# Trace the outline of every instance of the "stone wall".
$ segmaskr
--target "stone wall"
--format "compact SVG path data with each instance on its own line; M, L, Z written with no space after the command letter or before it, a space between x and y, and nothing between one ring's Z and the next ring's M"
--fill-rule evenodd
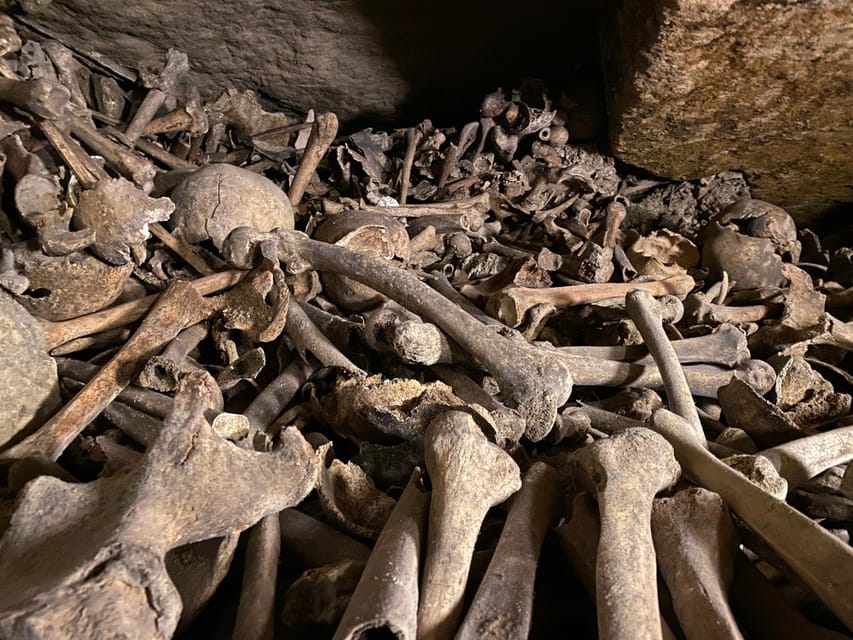
M802 220L816 217L836 203L853 200L853 4L848 0L625 0L603 35L611 143L618 158L666 177L691 179L724 169L746 170L756 196L777 203Z
M578 70L594 68L603 60L612 150L620 159L666 178L694 178L727 169L746 170L757 196L783 205L801 220L816 217L836 203L851 201L853 126L853 3L848 0L548 0L525 4L475 0L295 0L285 3L262 0L141 0L131 3L108 0L6 0L12 6L72 46L97 50L128 66L173 46L189 54L199 88L211 94L226 87L251 88L293 110L333 110L352 127L360 124L409 125L426 116L445 126L470 120L483 94L499 86L516 86L521 76L542 77L576 90ZM597 47L596 28L600 22L602 48ZM593 98L591 111L603 112Z

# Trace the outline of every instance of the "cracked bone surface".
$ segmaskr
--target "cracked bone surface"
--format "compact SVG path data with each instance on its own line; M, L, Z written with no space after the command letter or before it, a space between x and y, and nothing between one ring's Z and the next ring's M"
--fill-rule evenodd
M504 501L521 488L520 472L518 466L507 453L488 441L470 414L453 410L436 417L430 424L425 435L425 460L432 484L425 561L420 593L417 636L419 640L439 640L453 637L462 618L464 589L479 529L489 509Z
M657 564L667 584L679 622L687 637L693 640L714 640L720 638L743 639L728 603L728 593L734 570L734 559L738 544L734 526L719 495L700 488L692 488L681 491L670 498L655 499L652 514L652 532L657 554Z
M680 475L680 468L674 457L672 448L664 439L645 429L630 429L606 439L598 441L574 453L571 459L571 465L580 484L595 494L599 507L601 531L596 562L596 595L599 635L605 638L661 638L661 624L658 605L655 554L651 530L651 514L654 497L660 491L672 486Z
M193 374L184 379L176 397L174 410L140 462L114 475L83 484L72 484L44 475L28 483L19 495L19 504L0 546L0 566L6 578L0 587L0 629L6 637L126 637L171 638L181 611L180 599L165 570L164 554L172 548L246 529L262 517L299 503L314 486L316 467L311 448L295 428L283 431L280 448L270 453L254 453L239 448L215 434L203 416L215 383L205 374ZM267 481L277 478L274 488Z
M344 274L384 294L406 308L438 326L472 356L474 360L494 377L500 388L506 404L517 409L525 421L525 433L530 440L539 441L549 433L556 419L557 409L567 401L572 389L571 369L565 358L554 352L518 341L508 339L485 329L484 325L407 271L376 257L308 239L303 234L279 229L274 236L278 240L279 256L287 265L289 271L300 271L307 268ZM265 237L246 227L233 231L224 248L225 256L237 266L249 264L256 244Z
M853 628L853 600L849 596L853 591L853 550L818 524L780 500L774 498L709 453L692 435L684 419L664 409L659 409L654 414L651 426L671 443L686 475L701 486L719 494L733 512L769 545L779 556L820 598L848 628Z
M489 638L493 640L528 637L532 615L535 577L542 543L548 531L557 519L563 506L558 473L544 462L535 462L522 478L522 488L513 499L503 530L489 565L465 617L463 624L455 637L459 640L471 640L479 638Z

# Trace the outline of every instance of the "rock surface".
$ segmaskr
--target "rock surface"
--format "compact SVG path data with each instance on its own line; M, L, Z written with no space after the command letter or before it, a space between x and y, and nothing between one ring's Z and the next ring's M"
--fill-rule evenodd
M0 4L53 33L69 46L97 51L134 70L138 61L153 55L162 57L168 47L178 48L189 56L193 77L204 93L217 95L227 87L253 89L295 111L334 110L342 122L391 120L409 126L415 117L444 118L472 112L484 94L503 83L513 87L521 77L566 77L581 60L594 58L595 33L589 16L598 13L601 0L575 0L569 13L561 0L545 0L523 7L496 7L492 0L434 0L414 3L391 0L293 0L285 3L262 0L190 0L119 2L112 0L0 0Z
M0 291L0 447L26 427L40 425L59 405L60 398L56 366L54 360L47 355L44 337L37 321L20 305L4 292Z
M729 168L746 170L755 196L784 207L800 221L818 216L835 203L853 201L853 118L853 3L847 0L624 0L610 29L605 30L605 61L612 146L618 158L670 178L693 179Z

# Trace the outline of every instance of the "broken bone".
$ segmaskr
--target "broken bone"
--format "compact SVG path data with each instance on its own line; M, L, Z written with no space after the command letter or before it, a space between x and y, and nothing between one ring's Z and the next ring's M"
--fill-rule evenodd
M289 191L289 201L294 206L299 205L313 175L325 154L337 135L338 127L338 119L334 113L322 113L317 115L299 165L291 183Z
M0 566L8 579L0 589L0 627L5 635L19 636L25 628L46 635L57 624L70 635L169 638L176 627L181 607L178 595L165 570L164 557L168 549L245 529L264 516L300 502L314 486L315 472L314 453L295 428L282 432L281 447L270 454L244 451L216 435L203 417L209 396L205 389L214 383L202 373L185 379L176 398L174 411L140 463L114 475L84 484L71 484L44 476L26 484L0 550Z
M687 637L697 640L713 640L718 638L743 639L728 603L728 592L734 572L734 559L738 544L734 526L719 495L700 488L693 488L676 493L673 497L654 500L651 522L658 566L668 587L679 622Z
M673 485L680 475L680 468L674 457L672 447L662 438L644 429L629 429L604 440L598 441L575 452L570 460L577 479L595 493L599 506L601 531L596 563L596 594L599 635L605 638L661 638L661 625L657 593L655 554L650 525L653 500L658 492Z
M488 441L470 414L460 411L448 411L433 420L427 430L425 438L425 458L433 489L431 498L425 562L421 586L418 614L418 640L439 640L453 637L462 616L463 594L479 529L489 509L507 499L522 486L518 467L509 455Z
M381 532L334 636L334 640L354 640L386 630L400 640L416 640L418 603L418 582L421 552L424 542L429 505L429 496L422 484L420 471L416 469Z

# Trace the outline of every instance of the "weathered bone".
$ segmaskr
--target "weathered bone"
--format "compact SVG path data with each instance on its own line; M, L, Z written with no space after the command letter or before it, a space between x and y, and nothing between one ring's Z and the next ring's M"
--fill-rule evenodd
M438 326L473 356L476 361L494 376L501 388L506 403L518 409L526 421L526 436L535 442L544 438L553 426L558 407L565 403L571 391L571 372L564 359L556 354L527 344L509 340L484 329L483 325L460 308L448 305L445 298L411 274L378 258L308 239L298 232L279 230L275 233L279 243L279 257L287 263L288 270L299 271L309 267L318 270L342 273L379 291ZM259 239L258 235L247 227L233 231L225 248L226 257L235 264L247 264Z
M661 314L655 299L645 291L633 290L626 295L626 310L637 326L649 351L658 367L665 387L668 401L673 411L690 423L694 434L701 442L704 438L702 427L689 385L676 353L664 331L661 320Z
M425 565L422 579L418 615L418 640L438 640L452 637L462 616L462 597L479 529L488 509L504 501L522 486L518 466L505 452L487 441L470 414L459 411L448 411L431 421L425 437L425 457L433 488L430 509Z
M295 429L283 431L281 448L267 455L242 450L217 436L203 417L213 382L205 373L189 377L178 392L174 411L139 465L87 484L69 484L50 477L40 477L27 484L0 548L0 564L7 579L0 588L0 628L6 636L56 637L56 628L75 636L169 638L177 625L181 605L176 591L165 572L164 555L171 548L245 529L264 516L300 502L313 487L316 472L312 449ZM276 487L269 486L269 477L278 478Z
M429 507L429 495L422 486L420 472L416 470L396 505L378 539L336 632L333 640L353 640L382 631L392 634L399 640L415 640L417 627L419 566Z
M660 408L653 416L652 427L671 443L686 473L702 486L719 494L731 509L771 547L849 628L853 630L853 601L848 596L853 590L853 550L819 525L786 504L774 498L717 459L692 438L684 420L669 411Z
M728 591L733 576L734 558L738 543L733 524L719 496L700 487L679 492L674 497L657 499L654 504L651 521L658 566L669 589L680 624L687 637L698 640L725 638L741 639L742 637L728 603Z
M251 638L259 640L273 640L275 636L274 606L279 554L281 544L279 519L278 514L270 514L265 516L249 530L242 587L233 634L233 638Z
M295 206L300 203L313 174L331 144L334 140L338 130L338 119L334 113L324 113L317 116L300 163L294 176L288 193L291 204Z
M653 295L659 296L671 294L681 296L688 294L695 284L693 278L685 275L649 282L615 283L576 285L538 289L536 288L514 287L502 292L489 303L493 315L510 326L516 327L522 322L527 311L535 305L549 303L558 308L591 303L613 298L621 298L629 291L636 289L644 290Z
M758 455L768 459L778 471L787 481L789 490L795 489L807 481L834 466L853 460L853 426L837 428L833 430L792 440L762 451Z
M117 305L107 309L69 320L56 322L41 320L46 338L47 351L49 351L74 339L129 325L143 317L163 294L157 293L135 300ZM191 285L199 295L206 295L218 292L236 285L246 276L246 272L232 270L191 281Z
M736 367L746 362L750 355L745 335L743 331L731 324L725 323L709 335L672 341L672 345L681 364L699 363L714 364L729 367ZM629 361L635 364L651 364L654 360L643 345L615 346L578 346L558 347L559 351L571 355L610 360Z
M253 338L267 341L276 338L285 322L286 298L273 301L273 307L267 307L266 297L271 292L276 276L266 271L256 271L239 287L217 298L204 300L191 285L184 282L176 282L164 293L140 327L122 348L77 395L35 433L0 455L0 463L35 455L46 455L56 460L70 442L136 377L146 361L183 329L217 313L223 313L227 324L235 324ZM279 290L287 293L287 288Z
M678 478L680 471L671 448L665 440L643 429L630 429L581 449L572 455L572 464L580 481L594 492L598 501L601 520L601 535L598 549L596 573L596 594L599 634L607 638L661 638L661 626L658 603L654 545L652 541L650 519L655 494L673 484Z
M480 638L501 639L523 638L529 634L533 604L533 590L541 546L546 534L559 516L562 504L559 476L556 471L544 463L536 462L523 476L521 490L514 498L501 535L491 561L456 638L463 640Z
M596 595L596 558L600 535L599 515L595 499L590 493L582 491L575 495L570 518L568 522L556 528L555 532L561 547L584 590L595 603ZM663 640L675 640L675 635L661 612L661 633Z

